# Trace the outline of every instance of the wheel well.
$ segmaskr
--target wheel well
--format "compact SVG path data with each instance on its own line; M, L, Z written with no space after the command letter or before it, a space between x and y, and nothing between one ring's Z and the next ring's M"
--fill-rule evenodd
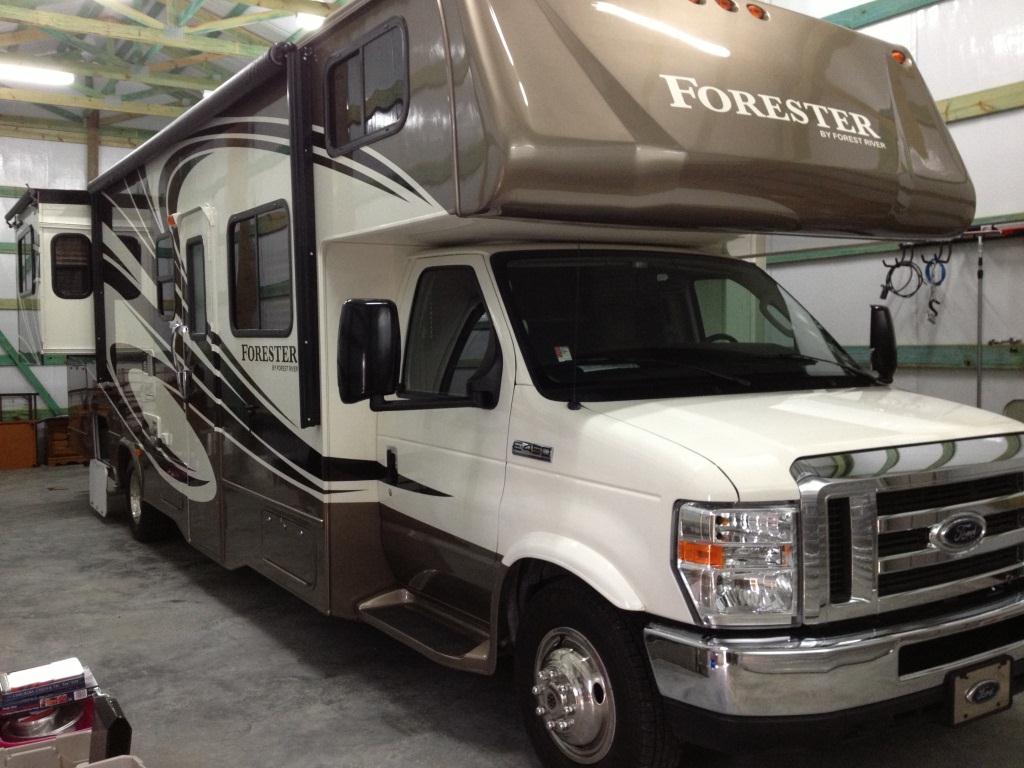
M546 561L528 558L516 562L509 570L503 582L498 617L500 622L499 629L499 643L502 648L514 645L521 615L531 597L543 587L555 581L569 579L584 583L573 574L562 567Z
M119 488L126 487L128 471L130 464L134 459L131 449L127 444L122 442L117 448L116 461L116 465L117 479Z

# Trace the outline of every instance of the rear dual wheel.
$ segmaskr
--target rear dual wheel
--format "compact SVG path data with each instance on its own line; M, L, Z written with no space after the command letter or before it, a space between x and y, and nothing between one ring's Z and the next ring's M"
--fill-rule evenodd
M678 764L678 747L665 719L662 705L642 645L639 630L626 616L583 585L567 578L543 588L527 604L515 645L515 687L529 736L545 767L564 768L587 765L602 768L675 768Z
M172 523L168 518L144 501L142 489L142 475L141 470L137 462L131 460L126 467L125 489L129 531L135 539L142 542L155 542L166 538L171 531Z

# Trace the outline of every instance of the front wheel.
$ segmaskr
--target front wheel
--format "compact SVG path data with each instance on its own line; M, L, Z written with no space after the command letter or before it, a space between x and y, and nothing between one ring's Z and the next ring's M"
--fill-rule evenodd
M566 579L543 588L526 605L515 647L515 678L516 692L531 740L545 766L556 768L585 765L603 768L672 768L678 765L678 746L666 723L661 704L644 652L638 631L625 616L590 589Z

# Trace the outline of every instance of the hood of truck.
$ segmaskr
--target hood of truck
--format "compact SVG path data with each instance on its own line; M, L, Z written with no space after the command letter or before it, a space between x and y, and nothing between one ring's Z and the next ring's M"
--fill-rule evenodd
M796 498L796 486L790 470L797 458L1022 432L1022 423L973 407L895 389L875 388L682 398L669 400L588 402L585 407L692 450L716 464L731 479L742 501L764 501Z

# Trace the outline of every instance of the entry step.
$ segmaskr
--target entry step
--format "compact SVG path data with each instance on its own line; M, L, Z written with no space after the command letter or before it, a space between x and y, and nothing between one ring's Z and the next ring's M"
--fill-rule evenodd
M490 638L486 626L465 617L432 600L419 596L405 589L397 589L362 603L359 607L360 618L439 663L462 669L483 671L487 665L490 648Z

